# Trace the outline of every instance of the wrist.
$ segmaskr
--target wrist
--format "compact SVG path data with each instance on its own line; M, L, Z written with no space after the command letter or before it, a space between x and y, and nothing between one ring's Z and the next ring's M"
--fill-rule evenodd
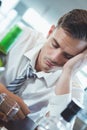
M71 77L73 73L72 70L67 68L68 69L63 69L62 75L63 74Z

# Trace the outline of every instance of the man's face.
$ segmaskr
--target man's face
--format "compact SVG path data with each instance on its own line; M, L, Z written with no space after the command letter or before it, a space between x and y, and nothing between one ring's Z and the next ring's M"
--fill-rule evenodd
M38 57L36 67L37 71L40 71L49 72L53 70L58 67L62 67L67 61L81 52L82 52L87 45L87 43L84 41L76 39L71 37L61 28L58 29L57 27L49 36L45 44L41 50Z

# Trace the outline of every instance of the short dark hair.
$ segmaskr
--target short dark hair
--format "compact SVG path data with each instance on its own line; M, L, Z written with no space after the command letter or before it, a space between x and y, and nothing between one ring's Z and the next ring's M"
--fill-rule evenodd
M60 27L64 29L65 31L71 35L71 37L87 41L87 10L79 9L73 9L73 10L67 13L60 18L57 24L58 29Z

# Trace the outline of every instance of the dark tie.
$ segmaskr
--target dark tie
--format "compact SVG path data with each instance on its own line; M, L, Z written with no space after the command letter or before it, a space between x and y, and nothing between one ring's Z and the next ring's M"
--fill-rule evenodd
M16 94L18 94L20 89L22 86L23 84L24 86L25 81L28 79L32 78L36 78L36 75L33 70L31 65L28 65L28 66L21 76L20 76L10 83L7 87L7 89Z

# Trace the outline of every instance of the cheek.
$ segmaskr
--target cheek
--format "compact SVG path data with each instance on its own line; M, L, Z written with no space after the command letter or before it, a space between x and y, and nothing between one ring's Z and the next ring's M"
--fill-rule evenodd
M44 47L41 51L39 59L42 64L44 58L46 54L45 48Z
M45 54L48 54L46 55L51 56L55 49L49 44L48 44L45 49Z
M69 61L68 59L64 59L64 64Z
M66 59L62 56L58 58L58 63L61 67L62 66L69 60Z
M52 51L49 45L48 45L44 47L43 51L43 55L45 55L45 56L50 54Z

